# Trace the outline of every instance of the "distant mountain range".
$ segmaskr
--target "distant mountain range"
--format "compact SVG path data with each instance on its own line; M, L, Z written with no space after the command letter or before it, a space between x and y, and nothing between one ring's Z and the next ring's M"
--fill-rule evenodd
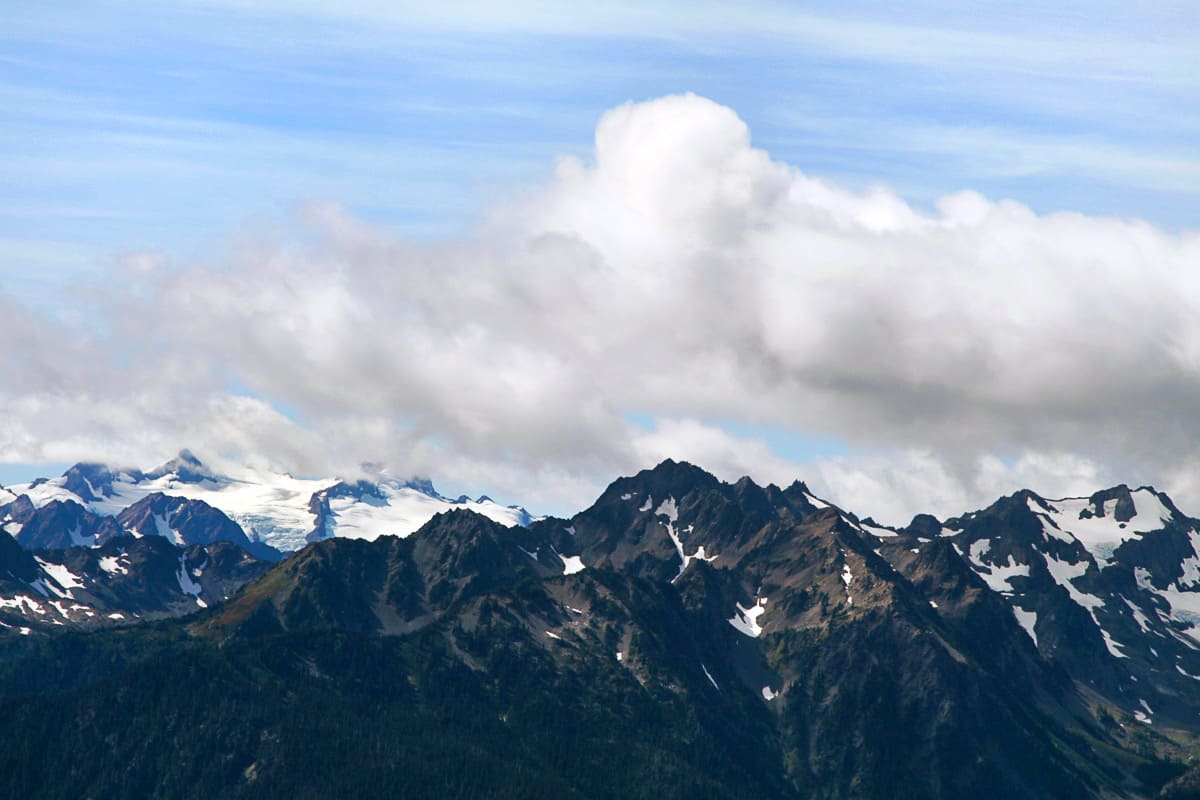
M220 538L247 547L247 543L267 545L255 554L266 559L303 547L306 543L337 536L372 539L380 535L408 535L437 513L457 508L469 509L506 525L526 525L533 519L523 508L502 506L485 497L448 499L439 494L427 479L397 480L381 473L374 480L298 479L286 475L244 470L235 475L216 474L185 449L175 458L147 472L92 463L75 464L61 476L0 489L0 525L29 547L60 547L98 543L127 531L136 535L161 533L179 544L196 544ZM241 528L234 534L229 520Z
M258 560L234 544L221 541L204 545L176 546L162 536L116 537L95 548L86 547L30 552L16 544L9 534L0 533L0 633L27 635L49 634L68 629L92 629L185 615L227 599L248 582L267 573L271 563Z
M695 466L673 462L615 481L592 506L569 519L504 517L488 502L452 502L409 484L337 483L310 492L313 543L273 565L246 553L218 499L265 495L203 472L194 459L182 458L157 476L74 469L61 479L16 488L0 515L0 697L0 795L54 797L231 797L898 798L1196 798L1200 787L1200 628L1200 523L1152 488L1113 487L1084 498L1049 500L1026 490L949 521L922 514L902 529L879 525L815 497L802 482L785 488L719 480ZM397 522L410 491L446 505L411 533ZM194 493L173 496L164 477Z

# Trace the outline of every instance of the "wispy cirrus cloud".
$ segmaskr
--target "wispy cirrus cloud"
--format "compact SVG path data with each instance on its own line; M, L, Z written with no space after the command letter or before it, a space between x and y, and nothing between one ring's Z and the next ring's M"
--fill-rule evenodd
M25 200L45 209L78 207L82 198L125 221L80 225L78 216L50 214L19 227L22 237L90 245L93 257L150 246L206 257L249 217L313 199L340 201L359 213L411 233L445 235L470 224L485 199L514 183L535 180L554 154L578 153L598 110L624 101L692 89L738 108L776 155L848 186L877 180L921 204L961 187L1020 198L1033 208L1144 217L1177 229L1194 219L1200 96L1196 12L1179 6L1009 4L1002 10L910 3L901 15L881 4L691 4L684 14L675 3L560 4L528 2L498 10L486 4L286 3L224 0L162 7L123 3L86 8L29 4L17 8L0 37L0 56L10 67L3 90L9 113L1 140L7 181L0 204ZM39 264L0 253L0 268L19 273Z

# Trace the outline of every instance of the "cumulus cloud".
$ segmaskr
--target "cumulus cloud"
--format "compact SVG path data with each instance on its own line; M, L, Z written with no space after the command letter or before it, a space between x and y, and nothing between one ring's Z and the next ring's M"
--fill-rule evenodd
M185 444L235 458L264 458L300 471L347 470L362 460L441 475L558 509L584 503L606 479L663 457L690 458L725 475L744 471L764 480L806 479L852 509L899 522L918 509L957 513L1026 483L1049 494L1092 490L1100 480L1166 481L1200 501L1186 466L1200 457L1200 306L1200 234L1169 234L1141 221L1048 214L965 191L941 199L933 210L915 208L882 186L858 194L816 179L752 146L750 130L734 111L690 94L619 106L600 118L591 160L563 159L548 183L518 192L457 241L409 242L328 205L306 210L300 239L243 241L223 264L183 267L154 256L152 270L139 270L138 291L111 294L85 330L47 332L28 312L5 306L0 327L8 342L0 458L23 460L114 448L128 455ZM722 421L829 437L846 443L848 453L796 464L772 451L770 436L735 436Z

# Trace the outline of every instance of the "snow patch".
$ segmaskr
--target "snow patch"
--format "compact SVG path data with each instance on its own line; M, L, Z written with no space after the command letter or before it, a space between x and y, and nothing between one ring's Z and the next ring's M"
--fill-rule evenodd
M680 568L672 583L678 580L683 575L691 561L696 559L708 562L716 561L717 555L709 556L706 552L704 546L699 546L693 554L688 555L675 525L678 520L678 512L676 504L673 498L669 498L660 505L654 515L667 518L665 523L669 537L676 549L681 561ZM686 532L691 532L694 527L689 525Z
M1200 675L1194 675L1188 672L1178 665L1176 665L1176 670L1181 674L1185 676L1194 680L1200 680Z
M762 687L761 694L765 701L771 701L780 695L773 691L769 685Z
M1157 591L1152 582L1151 577L1151 573L1145 567L1134 567L1134 577L1139 589L1145 590L1153 593Z
M1152 490L1138 489L1129 493L1134 505L1134 516L1126 522L1118 522L1114 517L1117 501L1113 499L1105 502L1102 508L1104 516L1079 516L1093 507L1088 498L1066 498L1049 502L1050 513L1030 502L1031 510L1052 521L1059 531L1058 538L1063 538L1063 533L1077 540L1098 559L1110 561L1114 551L1126 540L1140 538L1142 534L1161 530L1172 520L1172 513Z
M99 565L102 570L112 575L123 574L127 574L128 570L126 566L121 563L118 556L106 556L99 559Z
M39 601L31 597L24 595L17 595L11 598L6 598L0 597L0 608L4 608L25 609L25 613L33 613L44 614L45 612Z
M68 533L72 546L81 547L93 547L96 543L94 535L83 536L81 526L77 524Z
M1169 633L1193 649L1200 649L1200 644L1197 643L1197 634L1200 627L1200 592L1192 591L1182 591L1173 585L1161 590L1154 586L1150 571L1142 567L1135 567L1133 571L1136 583L1139 589L1160 597L1167 602L1169 609L1169 616L1171 620L1187 625L1187 630L1183 633L1169 628Z
M987 563L982 558L989 553L992 545L990 540L982 539L971 544L967 557L976 572L993 591L1006 595L1012 594L1013 590L1011 583L1012 578L1029 575L1029 565L1016 563L1011 555L1007 556L1003 563Z
M1009 555L1002 564L988 564L972 559L972 563L976 568L976 572L993 591L1006 595L1011 595L1014 591L1011 581L1014 577L1029 576L1029 565L1015 563Z
M1026 610L1014 605L1012 608L1017 621L1030 637L1036 648L1037 644L1037 636L1035 632L1035 627L1037 620L1037 616L1036 612Z
M1094 608L1104 606L1104 601L1093 595L1081 591L1074 586L1073 581L1084 575L1089 565L1087 561L1071 562L1064 561L1047 555L1045 559L1047 568L1054 580L1068 592L1072 600L1089 611Z
M180 564L177 576L181 592L187 595L194 596L199 604L202 591L201 585L193 580L187 569L185 555L180 555Z
M71 589L86 588L83 579L79 576L74 574L66 566L45 561L35 556L36 561L44 572L50 576L53 580L65 593L66 597L71 598Z
M171 527L171 513L165 515L155 514L153 518L156 530L156 534L164 538L178 546L185 546L186 543L179 531Z
M1173 585L1161 590L1154 587L1150 580L1149 571L1139 567L1133 571L1139 587L1164 599L1170 607L1170 618L1189 626L1187 633L1189 643L1195 648L1195 641L1200 625L1200 592L1192 591L1181 591Z
M1119 649L1122 647L1100 623L1094 609L1106 607L1104 601L1099 597L1083 592L1075 587L1073 582L1087 572L1088 562L1082 561L1073 564L1046 555L1045 560L1047 568L1054 580L1067 591L1072 600L1086 610L1101 633L1107 649L1114 657L1123 658L1128 657Z
M1152 633L1149 620L1139 607L1134 604L1128 599L1123 599L1130 610L1141 630L1146 633Z
M742 607L740 603L736 604L737 613L731 618L727 620L738 631L753 638L759 637L763 630L757 620L766 611L767 597L756 597L755 605L747 609Z
M890 529L864 522L859 522L860 529L873 535L880 538L891 538L900 536L897 532Z
M1031 498L1027 498L1026 505L1042 522L1043 534L1047 537L1070 543L1076 542L1075 538L1069 533L1063 531L1058 525L1058 520L1052 518L1052 514L1057 516L1061 513L1052 506L1049 513Z
M1185 558L1180 564L1182 572L1181 576L1175 581L1175 587L1182 590L1194 590L1200 587L1200 532L1193 530L1189 532L1189 543L1193 554Z
M701 666L704 673L707 678L714 688L720 691L720 687L712 676L709 672L704 664L702 662Z

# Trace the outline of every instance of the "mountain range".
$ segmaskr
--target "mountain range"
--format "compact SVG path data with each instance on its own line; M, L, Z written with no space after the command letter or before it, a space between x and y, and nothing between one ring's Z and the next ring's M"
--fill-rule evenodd
M160 532L179 543L205 543L190 534L194 529L201 539L233 541L244 547L262 545L255 554L268 560L303 547L306 543L336 536L360 538L410 534L437 512L466 507L505 525L526 525L533 519L523 508L502 506L486 497L449 499L439 494L427 479L399 480L379 472L370 480L298 479L286 474L243 469L233 474L218 474L185 449L175 458L147 472L93 463L77 463L60 476L0 489L0 526L31 547L58 547L98 543L127 531L137 535ZM60 520L60 514L71 518L70 524ZM233 533L230 520L240 529Z
M8 796L365 797L1104 798L1199 797L1200 706L1200 524L1151 487L1113 487L1085 498L1047 499L1025 490L950 520L920 514L902 529L879 525L814 496L805 485L726 484L695 466L671 461L612 483L591 507L568 519L504 516L486 501L450 501L407 483L333 483L310 493L311 544L275 563L247 550L287 524L245 504L227 513L220 498L262 496L183 457L158 476L76 467L60 478L15 488L0 512L0 738L0 794ZM398 527L396 508L411 491L445 504L412 531ZM237 539L249 513L264 527Z

